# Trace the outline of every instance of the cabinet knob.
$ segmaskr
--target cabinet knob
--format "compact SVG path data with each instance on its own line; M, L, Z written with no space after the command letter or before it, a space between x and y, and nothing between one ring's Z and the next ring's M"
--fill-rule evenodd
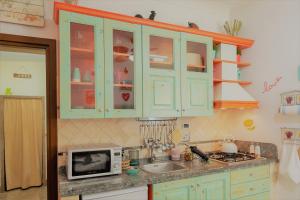
M253 191L255 189L251 187L250 190L251 191Z
M107 112L111 111L107 108L104 110Z
M250 172L249 176L253 176L252 172L251 174Z
M97 110L100 112L102 112L102 109L100 108Z
M197 187L200 187L200 184L197 184Z
M178 112L180 112L180 110L178 109L175 110Z
M185 112L185 109L182 109L182 112Z

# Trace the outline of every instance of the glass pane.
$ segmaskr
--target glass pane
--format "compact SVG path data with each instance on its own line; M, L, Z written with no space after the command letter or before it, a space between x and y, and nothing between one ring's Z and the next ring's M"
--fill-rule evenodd
M133 41L134 43L133 35L135 35L131 32L117 30L113 30L113 50L114 58L113 63L114 85L114 99L113 101L114 109L134 109L135 105L134 104L134 46Z
M150 66L151 68L166 69L174 69L173 64L173 39L156 36L150 36Z
M187 44L187 69L188 71L197 72L206 72L207 70L207 51L206 44L204 44L196 42L192 42L188 41Z
M70 45L71 45L70 49L71 61L70 59L71 67L71 109L95 109L95 74L94 45L94 27L90 25L87 25L75 23L71 23L71 29Z

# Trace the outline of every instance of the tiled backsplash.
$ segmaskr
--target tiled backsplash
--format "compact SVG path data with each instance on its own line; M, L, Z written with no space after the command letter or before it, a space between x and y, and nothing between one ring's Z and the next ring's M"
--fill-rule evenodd
M65 151L68 146L79 145L101 143L114 143L124 147L135 146L140 146L139 122L135 119L99 119L95 120L58 120L58 151ZM183 123L190 123L191 141L202 141L218 139L222 139L226 134L230 134L235 127L234 125L239 117L238 111L228 111L224 112L217 112L211 117L178 118L177 123L177 127L180 129Z

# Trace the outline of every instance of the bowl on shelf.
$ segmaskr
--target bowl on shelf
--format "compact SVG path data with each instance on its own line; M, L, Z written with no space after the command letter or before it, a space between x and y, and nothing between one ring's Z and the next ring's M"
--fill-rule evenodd
M202 59L201 54L197 53L189 53L191 52L187 53L187 61L188 65L193 66L203 66L203 62Z

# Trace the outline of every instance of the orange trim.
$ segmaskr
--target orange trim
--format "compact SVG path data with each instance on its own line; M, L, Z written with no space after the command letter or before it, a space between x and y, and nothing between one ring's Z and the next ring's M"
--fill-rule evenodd
M234 80L228 80L214 79L213 81L215 84L223 82L232 83L238 83L243 86L252 84L252 82L248 81Z
M214 108L217 109L236 109L236 108L240 109L244 109L259 108L259 102L257 101L214 101Z
M218 59L214 59L213 62L213 64L218 64L222 62L227 63L238 64L236 65L240 68L250 66L250 63L248 62L241 62L233 61L223 60L216 58Z
M159 28L188 33L201 35L203 36L212 37L215 43L225 43L235 45L240 49L247 48L251 47L254 42L254 40L226 35L225 34L210 32L208 31L195 29L177 25L161 22L151 20L138 18L121 14L114 13L101 10L98 10L90 8L73 5L68 4L60 2L54 2L54 19L57 24L59 23L59 11L62 10L93 16L107 18L120 21L129 22L129 23L145 25L154 27Z

